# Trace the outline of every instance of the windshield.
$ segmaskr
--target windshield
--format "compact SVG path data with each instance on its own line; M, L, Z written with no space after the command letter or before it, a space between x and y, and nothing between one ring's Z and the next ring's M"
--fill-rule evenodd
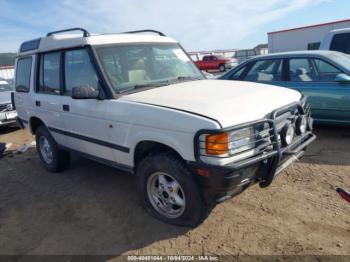
M350 55L340 53L336 52L335 52L331 54L331 57L333 60L334 61L349 71L350 65Z
M5 81L7 80L4 80L0 79L0 92L11 91L13 90L12 86L12 82L9 80Z
M203 79L203 76L184 51L176 44L146 44L138 45L124 46L118 45L99 47L96 48L97 54L108 79L112 86L115 92L119 93L127 90L131 90L139 87L143 87L155 85L165 85L175 81L179 81L199 79Z

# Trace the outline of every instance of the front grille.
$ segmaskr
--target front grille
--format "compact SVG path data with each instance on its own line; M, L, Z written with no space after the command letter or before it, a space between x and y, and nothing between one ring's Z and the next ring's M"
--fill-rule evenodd
M224 154L215 156L215 158L228 159L233 162L244 160L251 158L259 157L263 155L268 155L277 154L280 150L284 150L281 142L280 135L282 130L285 125L290 124L294 125L298 117L302 115L310 116L310 107L304 103L301 104L294 104L290 106L276 110L267 115L265 119L252 123L241 126L231 130L232 131L252 127L254 128L254 141L248 144L247 143L235 149L237 153L231 154ZM208 155L205 150L205 140L206 132L203 132L198 138L198 147L199 151L198 154L201 159L211 158L212 156ZM299 137L295 136L291 144ZM237 142L234 140L230 142ZM252 148L248 146L253 145Z

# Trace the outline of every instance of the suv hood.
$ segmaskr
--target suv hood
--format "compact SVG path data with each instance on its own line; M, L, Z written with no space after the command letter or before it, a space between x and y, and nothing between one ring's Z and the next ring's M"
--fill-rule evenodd
M301 100L301 94L297 91L285 88L251 82L216 80L199 80L197 81L189 81L148 90L126 95L121 98L123 100L160 106L184 111L204 116L215 120L219 122L223 128L252 121L262 119L269 113L276 109L291 103Z

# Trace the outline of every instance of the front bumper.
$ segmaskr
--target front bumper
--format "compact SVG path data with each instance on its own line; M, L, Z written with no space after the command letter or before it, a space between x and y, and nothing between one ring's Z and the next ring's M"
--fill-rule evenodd
M207 201L212 201L221 202L244 191L248 187L258 182L262 188L269 186L276 177L284 170L293 163L302 157L308 145L315 140L316 136L310 132L309 132L304 135L296 139L297 140L286 149L279 151L273 151L267 154L238 162L234 164L223 166L214 166L196 162L189 164L191 170L196 173L199 170L206 170L207 176L195 176Z
M16 122L17 113L14 109L13 111L10 111L0 112L0 126L3 126L11 124Z
M276 140L274 144L273 150L259 154L259 155L236 162L231 163L223 166L211 165L205 163L200 160L200 156L197 155L197 161L189 164L191 170L198 175L195 176L202 191L204 198L208 201L212 201L221 202L244 191L249 186L258 182L262 188L269 186L276 177L291 164L301 158L305 151L307 146L317 138L312 132L312 120L310 117L307 132L294 138L292 143L288 146L284 147ZM275 122L278 111L272 113L271 117L264 121L268 121L272 127L272 133L275 138L279 137ZM302 106L297 105L299 109L303 112ZM279 110L285 113L285 108Z

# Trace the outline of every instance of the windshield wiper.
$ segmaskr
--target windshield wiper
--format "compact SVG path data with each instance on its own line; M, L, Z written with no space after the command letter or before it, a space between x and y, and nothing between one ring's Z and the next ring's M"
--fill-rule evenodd
M150 87L158 87L162 86L169 85L168 79L167 81L163 81L151 83L148 83L135 85L129 88L122 90L118 92L119 94L134 90L136 89Z
M142 88L153 87L157 87L169 85L173 83L185 81L195 80L199 80L204 79L200 77L186 76L179 76L177 77L172 79L168 79L168 80L151 83L148 83L135 85L129 88L122 90L118 92L119 94L123 93L137 89Z
M167 80L172 83L177 82L187 81L196 80L200 80L204 78L197 76L198 77L191 76L177 76L179 77L172 79Z

